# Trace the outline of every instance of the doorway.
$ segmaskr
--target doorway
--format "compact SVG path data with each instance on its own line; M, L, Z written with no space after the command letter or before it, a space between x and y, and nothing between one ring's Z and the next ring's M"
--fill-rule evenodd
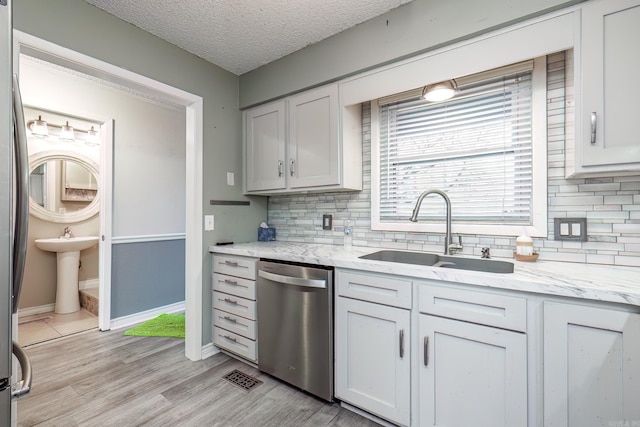
M168 102L183 106L185 114L186 202L184 247L185 259L185 297L186 329L185 354L189 359L198 360L202 358L202 308L200 302L202 294L202 236L201 232L202 216L202 117L203 101L200 97L134 73L86 56L18 31L14 31L14 65L21 52L23 53L136 90L140 91ZM107 181L101 202L104 207L101 217L100 274L100 328L106 330L112 327L110 292L111 282L111 261L113 240L112 236L111 213L112 204L110 182ZM102 169L112 171L112 164L101 164Z

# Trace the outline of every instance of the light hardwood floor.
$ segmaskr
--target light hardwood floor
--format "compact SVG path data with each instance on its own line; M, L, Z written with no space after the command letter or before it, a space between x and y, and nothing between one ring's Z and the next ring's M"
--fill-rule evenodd
M85 333L26 348L33 366L33 386L30 396L18 401L18 426L279 426L376 426L377 424L342 408L337 404L330 404L315 398L223 354L219 354L202 361L192 362L184 357L184 340L167 338L129 337L119 331ZM261 380L262 384L247 392L220 378L234 369L238 369Z

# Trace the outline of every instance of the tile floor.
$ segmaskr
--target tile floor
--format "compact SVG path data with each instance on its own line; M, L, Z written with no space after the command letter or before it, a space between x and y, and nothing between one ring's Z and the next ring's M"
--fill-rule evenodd
M85 331L98 328L98 317L82 308L81 310L73 313L65 314L57 314L53 312L44 313L28 316L20 317L18 323L18 342L23 347L47 341Z

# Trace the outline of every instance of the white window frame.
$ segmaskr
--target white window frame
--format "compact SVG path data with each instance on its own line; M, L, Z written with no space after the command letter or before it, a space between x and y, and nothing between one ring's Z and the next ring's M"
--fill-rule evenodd
M547 237L547 113L546 56L534 58L534 67L532 77L532 160L533 164L532 179L532 225L485 224L452 222L452 232L463 234L494 235L501 236L516 236L525 233L530 236L537 237ZM441 233L445 231L444 217L442 223L410 222L408 218L406 222L381 222L379 213L380 209L380 137L379 104L377 99L371 102L371 229L381 231L420 232L434 232ZM455 204L451 208L455 215Z

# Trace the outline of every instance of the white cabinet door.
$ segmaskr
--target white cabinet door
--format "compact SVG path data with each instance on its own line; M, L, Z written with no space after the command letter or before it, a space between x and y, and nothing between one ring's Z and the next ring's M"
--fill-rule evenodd
M338 94L337 85L333 84L293 96L289 100L289 112L290 116L289 125L289 160L288 169L290 188L299 188L338 185L340 181L340 172L341 162L339 144L339 127Z
M410 315L408 310L339 297L336 304L335 348L335 394L340 399L366 411L401 425L409 425L410 419Z
M244 118L245 123L244 144L245 191L251 191L272 190L285 188L285 149L286 135L285 119L286 107L284 101L278 101L246 111Z
M640 315L620 311L560 303L544 302L544 425L549 427L616 426L629 426L640 423Z
M527 426L527 347L525 334L428 315L420 315L419 327L420 347L419 398L419 426L468 427Z
M586 3L582 10L582 23L581 46L578 61L582 79L581 88L582 98L576 122L580 127L577 131L576 151L582 150L581 164L584 172L608 172L640 170L640 133L637 126L640 115L640 81L637 77L637 70L640 70L640 49L637 44L640 39L640 0L600 0Z

